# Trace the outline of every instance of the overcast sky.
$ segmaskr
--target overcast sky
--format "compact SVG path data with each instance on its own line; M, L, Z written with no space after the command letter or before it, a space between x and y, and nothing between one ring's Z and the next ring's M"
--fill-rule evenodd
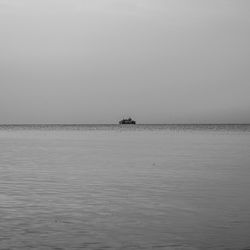
M250 0L244 0L37 0L0 0L0 123L115 123L124 116L131 116L140 123L237 123L250 122Z

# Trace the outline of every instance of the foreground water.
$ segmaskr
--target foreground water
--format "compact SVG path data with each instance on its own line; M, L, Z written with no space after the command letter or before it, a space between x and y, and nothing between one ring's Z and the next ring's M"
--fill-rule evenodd
M96 126L0 126L0 249L136 249L250 249L250 244L250 125L169 126L159 125L123 126Z

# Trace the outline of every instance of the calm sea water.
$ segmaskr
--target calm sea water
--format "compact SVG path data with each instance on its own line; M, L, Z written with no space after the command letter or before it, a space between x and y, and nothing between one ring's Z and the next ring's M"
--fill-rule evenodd
M119 126L111 125L42 126L0 126L0 249L58 249L190 249L250 249L250 125L208 125L204 126L184 125L153 125Z

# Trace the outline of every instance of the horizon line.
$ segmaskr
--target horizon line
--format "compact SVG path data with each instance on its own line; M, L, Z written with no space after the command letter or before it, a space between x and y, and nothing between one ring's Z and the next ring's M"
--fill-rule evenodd
M52 126L59 126L57 125L66 126L72 126L91 125L98 125L102 126L107 125L127 126L131 125L131 124L127 124L109 123L2 123L4 124L0 124L0 126L37 126L41 125ZM142 125L250 125L250 123L135 123L137 124L132 124L133 125L131 126Z

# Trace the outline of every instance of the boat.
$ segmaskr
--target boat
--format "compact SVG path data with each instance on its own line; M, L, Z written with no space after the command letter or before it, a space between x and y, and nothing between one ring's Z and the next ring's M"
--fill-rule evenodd
M119 120L119 124L136 124L136 121L132 120L130 117L127 119L122 119L120 122Z

